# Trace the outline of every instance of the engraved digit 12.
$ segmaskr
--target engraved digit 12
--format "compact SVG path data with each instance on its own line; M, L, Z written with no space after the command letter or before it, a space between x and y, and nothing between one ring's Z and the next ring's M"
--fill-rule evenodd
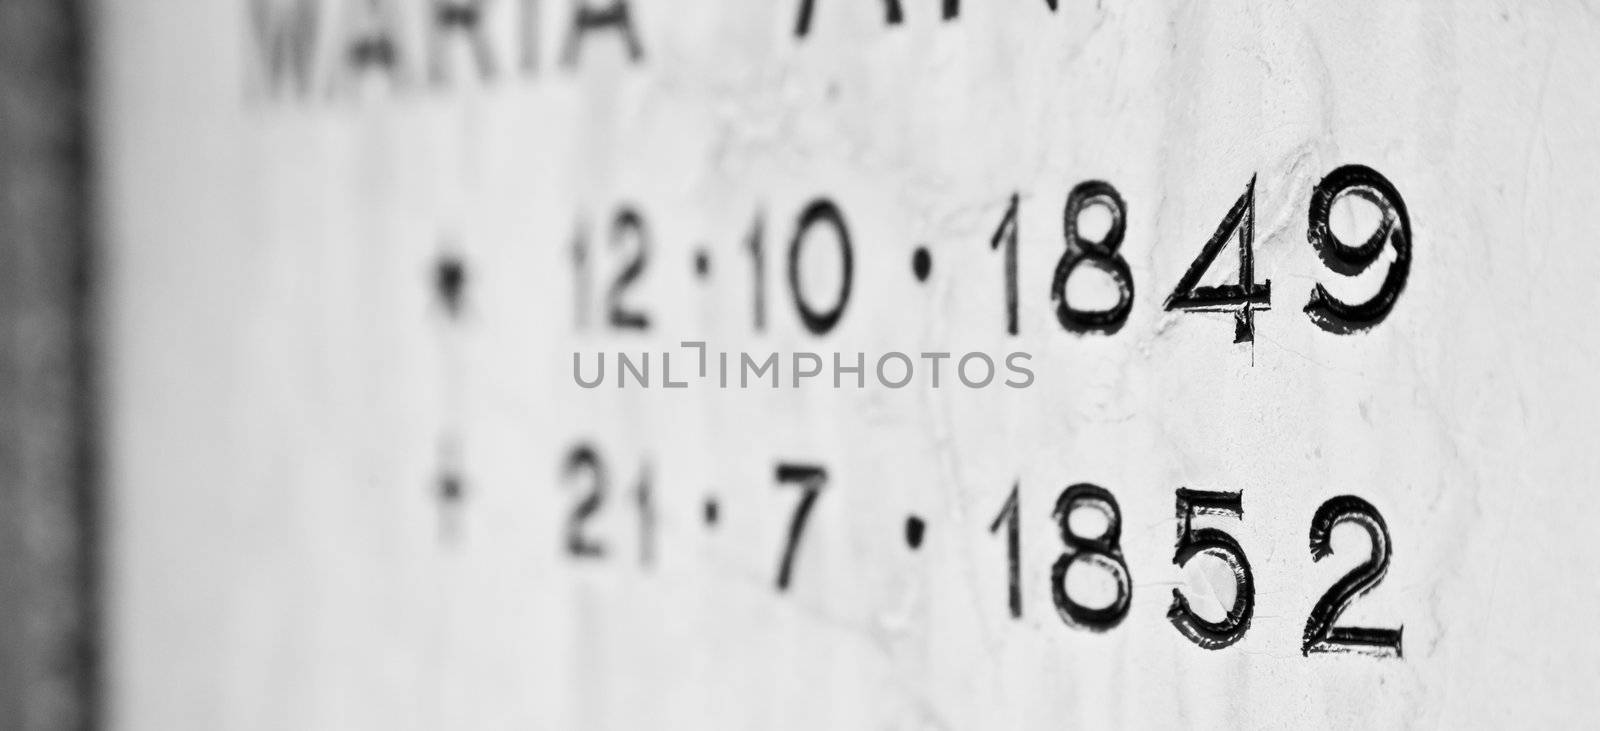
M1331 587L1314 606L1306 625L1302 654L1350 652L1367 654L1377 657L1402 657L1402 628L1380 629L1336 626L1337 619L1358 598L1375 588L1385 576L1390 559L1391 545L1385 521L1371 504L1358 497L1346 495L1329 499L1315 512L1310 529L1310 548L1314 562L1332 554L1331 538L1334 527L1342 523L1354 523L1365 530L1371 541L1370 559L1353 569Z
M610 238L612 248L623 248L626 240L633 240L632 256L625 262L608 288L605 296L608 322L614 329L648 330L650 324L649 315L642 310L630 309L624 300L627 291L643 274L649 262L650 239L644 218L636 209L625 205L616 212L611 225ZM592 276L587 225L580 221L575 231L571 252L575 281L574 289L576 327L581 330L589 327L592 290Z

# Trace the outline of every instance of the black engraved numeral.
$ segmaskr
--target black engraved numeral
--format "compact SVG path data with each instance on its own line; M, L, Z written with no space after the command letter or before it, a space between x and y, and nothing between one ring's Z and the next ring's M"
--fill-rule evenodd
M623 300L627 290L643 273L648 263L650 239L642 217L634 208L624 207L617 214L613 222L611 233L612 248L623 248L626 241L633 241L632 258L625 263L607 293L609 320L612 326L618 329L649 329L649 318L645 312L629 309Z
M746 239L746 247L751 256L752 266L752 289L754 330L758 332L764 331L766 323L766 260L763 245L763 232L764 226L763 217L758 213L753 221L751 229Z
M568 518L566 530L566 548L569 555L581 558L601 558L604 554L604 547L601 542L585 535L584 524L596 514L603 505L607 489L607 475L604 465L595 450L587 444L580 444L570 451L565 461L563 472L564 477L570 481L581 473L588 474L588 489L577 502Z
M570 252L574 269L574 305L575 327L580 330L588 329L590 321L590 303L592 295L592 287L587 226L581 221L575 229Z
M1367 301L1353 304L1334 298L1321 283L1316 285L1304 310L1314 323L1330 333L1347 334L1363 331L1383 321L1392 310L1407 281L1412 258L1412 228L1405 202L1393 185L1380 173L1366 166L1353 164L1340 167L1327 175L1314 189L1310 203L1308 239L1328 269L1345 276L1358 275L1378 261L1387 241L1396 252L1378 292ZM1382 217L1374 233L1362 244L1352 247L1339 240L1330 230L1329 219L1333 203L1344 195L1353 195L1368 201L1378 208Z
M1191 264L1165 303L1165 310L1212 311L1233 311L1235 315L1235 343L1252 342L1254 338L1254 307L1265 309L1270 306L1270 280L1259 283L1254 281L1253 256L1255 175L1212 236ZM1213 264L1217 256L1237 231L1239 245L1239 279L1237 283L1214 286L1199 286L1200 279Z
M638 511L640 524L639 557L641 565L648 566L654 562L656 537L656 511L651 487L652 477L650 468L647 464L642 470L635 492L635 500Z
M567 517L565 535L565 550L571 556L587 559L602 559L606 553L606 546L600 539L590 536L586 530L605 505L610 486L608 469L598 451L588 443L579 443L568 452L563 464L562 474L566 481L573 482L583 478L587 488L583 491ZM654 563L656 535L656 511L651 488L652 477L650 468L647 463L641 471L634 495L635 504L639 512L640 533L638 546L640 564L647 567Z
M1304 633L1303 654L1354 652L1380 657L1402 657L1402 628L1382 629L1336 626L1337 620L1355 600L1378 586L1385 576L1391 555L1391 545L1385 521L1371 504L1358 497L1346 495L1330 499L1316 510L1310 529L1310 549L1314 562L1333 554L1331 540L1333 529L1341 523L1353 523L1365 530L1371 542L1370 558L1353 569L1333 585L1318 601L1311 612Z
M823 335L831 331L843 316L851 295L853 272L853 250L848 228L838 207L831 200L819 199L808 204L800 217L788 251L788 278L792 299L806 329L814 334ZM842 267L840 288L832 306L826 309L817 309L809 303L800 286L800 257L809 233L813 228L822 225L833 227Z
M1131 577L1120 547L1121 512L1117 502L1110 492L1094 484L1080 483L1068 487L1059 495L1053 514L1058 525L1062 541L1068 550L1057 559L1052 568L1052 592L1054 603L1062 620L1069 625L1099 632L1116 627L1128 613L1132 591ZM1099 608L1086 607L1069 596L1066 585L1067 572L1075 565L1089 565L1107 572L1115 579L1118 594L1110 604ZM1072 531L1070 524L1071 513L1080 509L1091 509L1101 513L1105 520L1105 528L1099 536L1081 536Z
M1114 333L1124 325L1132 308L1134 292L1132 275L1126 262L1119 252L1126 229L1126 206L1116 189L1103 181L1087 181L1076 186L1068 196L1063 215L1065 251L1059 260L1052 279L1051 296L1056 305L1057 318L1064 329L1078 334L1094 332L1106 334ZM1076 268L1086 262L1091 263L1111 276L1115 281L1118 293L1118 302L1106 310L1079 310L1070 303L1066 291L1069 277ZM1111 215L1111 224L1101 241L1084 240L1078 233L1078 221L1081 211L1092 205L1104 206Z
M990 530L991 534L998 532L1004 525L1006 529L1008 574L1008 604L1012 618L1022 617L1022 605L1020 585L1020 554L1019 497L1019 483L1014 483L1013 488L999 513L991 524Z
M1006 212L991 238L990 245L992 250L1004 247L1005 291L1007 314L1007 332L1013 336L1018 334L1018 263L1017 259L1018 237L1018 216L1019 196L1015 193L1011 196Z
M777 588L781 593L790 586L795 555L809 516L817 498L827 482L827 470L817 466L781 463L776 466L775 477L780 486L793 485L803 491L791 518L776 581Z
M1249 627L1253 615L1255 592L1250 566L1241 545L1229 533L1213 528L1192 529L1192 520L1197 515L1215 515L1242 519L1242 493L1203 491L1181 488L1176 492L1177 540L1173 563L1181 568L1196 556L1204 555L1227 563L1234 577L1236 590L1233 605L1222 620L1214 622L1204 619L1193 612L1187 599L1178 588L1173 588L1173 600L1167 616L1180 633L1200 647L1211 650L1224 648L1242 639Z

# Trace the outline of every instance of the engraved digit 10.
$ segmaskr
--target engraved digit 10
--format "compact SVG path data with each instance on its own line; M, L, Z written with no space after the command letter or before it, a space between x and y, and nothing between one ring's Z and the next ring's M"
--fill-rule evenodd
M1362 273L1378 260L1387 241L1394 247L1395 257L1378 292L1366 302L1347 303L1332 296L1321 283L1316 285L1304 310L1313 322L1328 332L1346 334L1363 331L1379 323L1389 314L1406 283L1412 258L1412 230L1407 208L1400 194L1383 175L1366 166L1351 164L1335 169L1315 187L1310 201L1308 239L1328 268L1341 275L1350 276ZM1333 203L1344 195L1353 195L1368 201L1378 208L1382 217L1374 233L1362 244L1352 247L1339 240L1330 230L1329 219Z
M1058 525L1063 543L1069 550L1058 558L1052 569L1052 592L1055 605L1062 620L1069 625L1099 632L1116 627L1128 613L1132 589L1130 573L1119 546L1121 515L1118 503L1109 491L1090 483L1079 483L1066 488L1058 498L1053 515ZM1104 570L1112 575L1117 585L1117 595L1114 601L1102 608L1085 607L1072 599L1067 592L1066 576L1072 565L1086 563ZM1072 512L1082 508L1088 508L1101 512L1106 522L1103 532L1097 537L1078 536L1069 525Z
M787 276L791 297L804 327L814 335L826 335L836 327L844 315L852 292L854 268L852 240L843 214L835 203L824 197L810 202L800 215L787 252ZM820 226L833 229L840 264L841 280L832 305L825 309L814 307L800 287L800 259L813 229ZM766 256L763 233L763 217L758 213L746 241L746 248L751 257L753 274L753 316L755 331L764 331L766 324Z
M796 485L803 491L791 518L776 580L777 591L784 592L790 586L795 554L810 513L821 491L826 485L828 478L826 470L822 466L779 463L774 473L779 485Z
M1126 206L1116 189L1104 181L1086 181L1074 187L1065 203L1063 227L1066 251L1059 260L1052 279L1051 296L1056 305L1056 314L1063 329L1076 333L1098 332L1104 334L1116 333L1125 323L1132 307L1134 290L1131 271L1118 250L1123 241L1126 225ZM1067 297L1066 288L1069 277L1078 266L1086 261L1092 263L1110 275L1115 281L1118 293L1118 302L1107 310L1080 310L1072 306ZM1078 215L1091 204L1105 207L1111 216L1111 223L1101 241L1084 240L1078 233Z

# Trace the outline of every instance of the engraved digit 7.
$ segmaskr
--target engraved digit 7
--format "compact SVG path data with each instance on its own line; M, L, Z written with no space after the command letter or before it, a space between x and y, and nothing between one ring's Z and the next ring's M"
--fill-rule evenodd
M1314 323L1328 332L1346 334L1366 330L1382 321L1390 312L1406 284L1412 257L1412 229L1406 205L1397 190L1383 175L1366 166L1353 164L1340 167L1327 175L1314 189L1310 204L1308 238L1327 267L1337 273L1348 276L1360 273L1377 261L1387 240L1394 248L1396 253L1378 293L1365 302L1353 304L1336 299L1320 283L1316 285L1304 310ZM1329 229L1329 218L1334 201L1346 194L1358 196L1379 208L1383 220L1365 243L1352 247L1339 240Z
M796 548L810 512L827 479L826 470L820 467L779 463L776 469L776 479L781 484L796 484L804 491L791 519L776 582L778 591L785 591L789 586Z

